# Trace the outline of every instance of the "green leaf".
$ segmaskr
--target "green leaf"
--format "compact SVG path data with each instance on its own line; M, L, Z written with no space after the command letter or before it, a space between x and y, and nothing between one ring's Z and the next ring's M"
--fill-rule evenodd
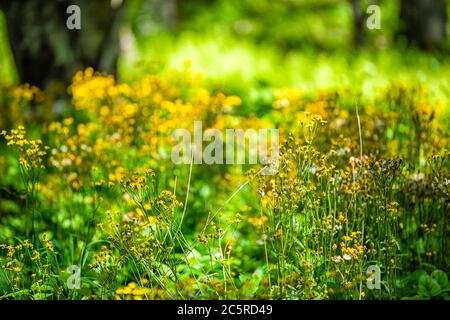
M419 295L414 295L416 296L406 297L402 297L401 300L421 300L425 299L423 297Z
M417 240L416 239L415 245L416 243L416 249L418 254L424 254L426 250L425 249L425 244L423 239L421 238Z
M439 285L442 289L444 289L448 287L449 283L448 278L446 273L441 270L436 270L432 272L431 276Z
M52 296L54 294L52 293L35 293L37 294L33 294L33 299L36 300L45 300Z
M251 275L252 276L243 274L239 275L237 283L239 284L239 287L244 295L248 297L250 296L254 296L255 293L258 289L262 278L261 274L258 270Z
M35 283L34 282L31 286L32 291L37 292L51 292L53 291L53 287L47 284L42 284L42 285Z
M30 291L29 289L24 289L22 290L17 291L1 296L0 295L0 299L4 299L12 297L15 299L23 299L23 298L27 299Z
M437 281L428 275L423 275L419 280L419 284L418 293L420 296L429 298L437 296L441 293L441 288Z

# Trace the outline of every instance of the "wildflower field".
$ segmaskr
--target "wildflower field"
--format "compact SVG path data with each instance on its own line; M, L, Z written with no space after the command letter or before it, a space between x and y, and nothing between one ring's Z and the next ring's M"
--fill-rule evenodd
M264 42L227 33L219 38L213 29L181 34L162 32L147 38L132 57L123 55L117 76L89 67L78 70L64 89L68 98L55 97L53 89L11 81L0 85L0 299L402 299L450 299L450 108L449 57L411 49L390 48L374 52L338 49L320 55L317 48L281 53L276 42ZM267 164L193 162L175 163L171 156L177 143L173 133L182 127L193 134L196 120L206 129L276 129L279 134L278 157ZM223 4L190 24L190 30L221 15L229 5ZM328 32L317 32L318 41L334 44ZM264 174L263 168L274 169L270 174Z

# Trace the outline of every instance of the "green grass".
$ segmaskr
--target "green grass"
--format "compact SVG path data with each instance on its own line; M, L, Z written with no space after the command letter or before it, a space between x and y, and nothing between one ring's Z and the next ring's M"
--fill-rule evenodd
M352 49L349 6L334 0L314 2L298 0L284 4L268 1L218 1L211 10L183 7L196 13L170 33L151 23L152 34L137 33L119 62L119 81L89 69L77 73L70 88L71 99L63 113L53 113L53 100L34 87L17 86L3 31L0 35L0 74L8 85L0 86L0 99L4 111L0 126L0 299L441 299L449 299L449 168L450 114L449 59L444 55L391 45L398 7L383 1L383 30L369 35L368 44L360 50ZM277 175L261 176L261 165L177 165L169 159L174 143L171 133L180 128L190 129L200 119L206 128L278 128L280 135L280 156L277 162ZM381 289L372 290L366 286L368 268L375 265L381 270ZM80 288L75 290L68 283L72 277L70 265L81 268Z

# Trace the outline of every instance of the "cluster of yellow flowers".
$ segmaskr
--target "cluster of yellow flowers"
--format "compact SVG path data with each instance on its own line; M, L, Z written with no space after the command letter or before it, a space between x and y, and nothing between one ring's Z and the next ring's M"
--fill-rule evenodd
M327 299L343 292L364 297L365 293L357 289L368 261L376 261L389 273L398 267L398 233L411 229L403 226L404 204L393 194L400 191L399 175L414 201L424 201L411 214L415 231L425 238L423 256L430 261L438 259L437 248L441 245L427 241L446 232L437 218L422 212L431 205L448 198L447 151L427 159L433 167L433 174L411 172L403 173L403 161L390 156L400 154L411 156L423 167L425 156L449 142L437 117L441 113L433 107L427 93L420 90L414 93L418 99L401 86L384 95L393 101L407 101L389 116L370 104L361 109L361 120L349 109L343 108L342 97L331 91L310 96L300 89L275 89L275 100L262 117L235 110L242 102L239 97L205 89L196 75L176 72L159 75L150 75L125 83L117 83L113 76L99 73L89 68L76 74L70 87L73 106L60 121L45 122L42 128L42 140L29 140L24 126L0 133L9 148L15 149L21 167L27 172L45 169L45 175L33 181L35 187L27 203L34 219L38 200L45 196L41 206L49 205L56 213L50 218L63 230L76 231L90 222L99 228L88 229L88 238L108 242L92 255L88 267L102 279L118 279L120 272L130 274L126 268L131 264L146 276L115 290L118 284L110 285L109 297L120 299L147 299L176 296L195 297L200 293L208 297L231 297L230 293L252 298L259 294L268 298L287 298ZM272 165L277 169L274 175L262 175L255 167L245 174L246 166L227 166L189 171L187 166L177 166L168 159L173 145L172 132L180 127L191 131L195 120L202 121L203 129L245 129L278 128L280 135L279 155ZM19 285L31 261L43 271L34 271L31 281L40 285L46 282L49 257L57 256L57 250L45 234L33 244L26 240L18 245L0 245L0 265ZM247 262L242 254L249 244L265 271L257 288L244 279L241 288L236 287L238 268ZM21 85L13 94L16 100L31 101L44 99L37 88ZM239 188L237 193L231 193L246 177L253 188ZM192 228L192 238L183 236L183 229ZM412 119L403 125L402 111ZM217 191L212 203L203 201ZM180 195L186 199L187 207L178 200ZM411 137L400 142L396 135ZM219 206L218 215L208 211ZM248 241L239 241L242 235L248 236ZM431 138L435 129L437 138Z
M35 101L40 102L44 100L45 98L45 93L38 88L38 87L27 84L23 84L23 85L16 86L13 91L13 95L18 99L22 99L28 101Z
M117 289L115 299L118 300L142 300L143 298L147 298L147 294L149 293L149 289L147 288L138 286L135 282L130 282L125 287ZM140 281L143 285L144 284L148 282L145 278Z
M43 159L46 154L49 147L43 145L42 140L39 139L35 140L28 140L26 137L26 132L24 126L18 126L17 129L13 129L9 132L4 130L0 132L0 135L3 135L7 141L7 145L17 150L19 154L19 161L20 165L26 169L44 168L44 163Z
M349 235L344 235L341 242L339 243L340 255L334 257L333 259L335 262L339 262L352 259L357 260L362 258L362 254L367 250L363 244L362 246L362 242L361 231L356 231L358 232L353 232ZM337 251L337 246L333 244L333 249Z
M21 243L14 245L0 244L0 270L3 270L8 278L12 280L11 284L15 287L19 287L21 282L26 280L23 276L23 272L30 270L31 266L37 266L36 272L31 274L32 282L38 285L42 284L47 278L48 280L51 276L50 264L44 262L41 252L36 248L30 240L26 239ZM54 254L51 242L45 237L43 237L42 242L48 251L47 258L49 254Z

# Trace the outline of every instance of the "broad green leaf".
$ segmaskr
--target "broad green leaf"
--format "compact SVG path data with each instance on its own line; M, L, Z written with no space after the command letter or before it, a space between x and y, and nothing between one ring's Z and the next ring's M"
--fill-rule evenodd
M441 293L441 288L437 281L431 277L427 275L423 275L419 280L419 287L418 292L420 296L429 298L437 296Z
M443 289L447 288L449 283L448 278L446 273L441 270L436 270L432 272L431 277L436 280L436 281L440 286Z

